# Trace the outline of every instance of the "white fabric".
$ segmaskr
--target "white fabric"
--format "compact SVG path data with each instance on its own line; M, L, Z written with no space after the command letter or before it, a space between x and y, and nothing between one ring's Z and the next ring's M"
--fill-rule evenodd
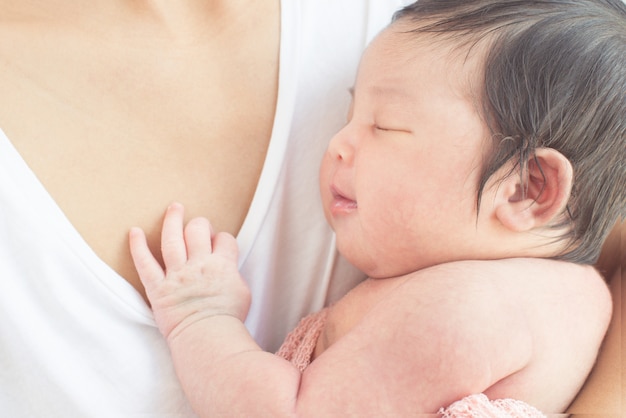
M349 88L353 85L359 60L365 46L391 19L392 13L409 0L311 0L307 1L282 1L283 24L279 96L273 134L260 183L248 216L238 236L241 253L241 270L252 288L253 302L246 324L262 347L271 351L278 349L284 337L307 314L322 308L324 304L335 300L363 277L342 259L336 258L333 235L323 216L319 194L319 166L328 141L345 123L350 99Z
M168 350L153 322L151 312L133 288L95 255L78 234L13 147L9 139L0 130L0 417L193 417L173 372ZM336 258L332 235L323 218L318 197L318 165L328 140L344 122L349 98L347 91L352 84L360 55L367 42L388 22L392 14L405 0L284 0L281 9L282 14L279 93L274 130L260 182L249 213L238 237L241 250L241 269L251 286L254 300L247 325L264 348L274 350L302 316L337 298L361 277Z

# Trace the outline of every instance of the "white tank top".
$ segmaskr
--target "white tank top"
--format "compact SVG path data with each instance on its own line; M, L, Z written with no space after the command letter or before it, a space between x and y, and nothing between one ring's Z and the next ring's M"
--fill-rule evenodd
M9 139L0 130L0 417L193 417L176 378L167 347L154 324L151 312L137 292L90 249L13 147ZM251 286L253 301L246 325L263 348L274 351L301 317L337 299L363 277L336 255L332 233L323 218L318 187L318 166L329 138L344 124L349 100L348 88L352 85L362 50L375 34L390 21L391 14L408 0L291 0L282 2L279 89L273 132L261 177L247 218L238 236L241 272Z

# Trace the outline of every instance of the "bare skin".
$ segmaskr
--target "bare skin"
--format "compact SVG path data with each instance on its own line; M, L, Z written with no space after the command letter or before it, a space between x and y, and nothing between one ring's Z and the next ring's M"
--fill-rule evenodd
M492 399L510 397L527 402L548 413L563 411L578 391L594 360L611 311L607 288L594 268L540 259L519 259L453 262L394 278L370 279L360 284L332 307L316 348L314 361L301 373L284 359L259 349L243 326L249 301L246 285L236 270L237 247L233 237L223 233L213 234L206 218L195 218L183 229L183 207L176 204L169 206L163 228L165 271L156 263L143 243L141 229L131 229L130 240L135 260L150 296L159 328L167 340L185 392L199 416L241 415L304 416L368 415L373 411L384 416L411 416L417 413L435 413L439 408L472 393L485 393Z
M162 240L165 270L152 256L140 228L131 229L130 244L135 264L146 287L159 328L167 340L180 381L195 411L202 416L222 415L323 416L375 413L400 416L433 412L471 393L484 393L493 399L509 397L525 401L550 414L564 411L578 392L592 367L611 315L611 300L606 284L594 268L541 259L558 250L544 227L563 215L572 179L571 165L560 152L546 148L534 150L539 163L528 163L528 180L534 184L522 198L519 194L521 175L492 175L499 187L487 184L479 212L475 206L471 184L483 137L480 119L461 93L446 55L426 42L412 45L411 52L422 59L410 60L400 45L402 21L388 28L372 42L363 56L355 84L352 108L346 126L331 139L320 170L321 195L326 216L336 234L339 251L372 278L360 284L332 307L316 348L314 361L302 373L283 358L261 351L243 326L251 298L237 269L237 247L233 237L222 232L213 234L206 218L195 218L185 226L182 205L170 205L164 221ZM395 188L406 178L435 178L431 183L418 181L403 188ZM442 157L455 156L454 170L440 170ZM439 206L428 204L432 199L450 210L442 213ZM407 108L420 110L405 114L394 110ZM455 128L429 130L430 126L449 127ZM455 124L445 123L453 113ZM537 193L550 198L537 199Z
M612 320L606 335L596 363L592 372L579 394L567 411L574 417L600 418L605 417L620 417L626 415L626 385L624 379L626 371L626 353L623 339L626 334L626 311L623 304L626 299L626 270L624 266L626 255L624 244L626 237L626 224L622 221L614 229L606 241L600 258L596 266L604 275L609 282L613 301L613 311Z
M160 258L158 245L163 207L173 200L185 201L188 217L209 213L216 229L236 233L246 215L269 139L276 97L278 41L278 1L252 2L207 0L203 1L91 1L88 6L63 0L0 1L0 91L5 105L0 107L0 126L86 241L105 262L144 294L127 249L126 232L131 225L139 225L147 232L149 244L156 256ZM240 143L245 145L246 154L240 152ZM234 57L234 49L242 52Z
M158 254L158 240L163 208L173 200L185 201L190 215L210 214L217 228L236 234L242 225L258 181L270 137L276 101L279 36L279 0L250 2L236 1L96 1L85 4L60 0L26 2L4 0L0 2L0 95L5 105L0 107L0 126L83 238L101 259L144 295L125 242L130 225L141 225L146 231L151 248Z

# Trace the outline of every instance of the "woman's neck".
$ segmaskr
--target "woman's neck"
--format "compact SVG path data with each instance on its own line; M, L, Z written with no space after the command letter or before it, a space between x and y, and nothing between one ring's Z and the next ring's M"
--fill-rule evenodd
M110 41L115 41L116 34L120 34L122 43L127 37L130 29L138 35L156 41L169 40L185 44L193 43L219 34L245 22L266 9L268 13L278 9L279 0L256 1L251 3L240 0L92 0L86 3L66 0L33 0L25 2L10 0L0 0L1 19L38 19L48 22L52 25L74 26L89 33L105 35Z
M123 14L134 17L153 25L155 28L163 30L163 35L178 40L186 41L202 38L208 35L220 33L235 22L251 8L248 3L240 0L137 0L133 1L119 0L116 3Z

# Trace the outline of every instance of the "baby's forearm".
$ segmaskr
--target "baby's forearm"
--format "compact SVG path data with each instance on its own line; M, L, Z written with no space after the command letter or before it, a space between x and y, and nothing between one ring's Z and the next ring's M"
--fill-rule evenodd
M144 231L133 227L129 233L130 248L133 260L151 303L158 327L167 340L181 384L194 410L201 416L268 416L277 417L294 415L301 377L300 371L282 358L263 351L254 341L243 324L250 305L250 293L237 268L238 248L235 238L228 233L214 233L208 220L195 217L184 226L184 210L181 204L174 203L167 208L163 223L161 248L165 270L150 251Z
M218 315L194 323L172 337L168 342L173 357L176 370L184 390L193 408L200 417L217 416L267 416L278 417L295 415L298 390L300 385L301 373L287 361L280 357L262 350L254 341L240 320L232 316Z

